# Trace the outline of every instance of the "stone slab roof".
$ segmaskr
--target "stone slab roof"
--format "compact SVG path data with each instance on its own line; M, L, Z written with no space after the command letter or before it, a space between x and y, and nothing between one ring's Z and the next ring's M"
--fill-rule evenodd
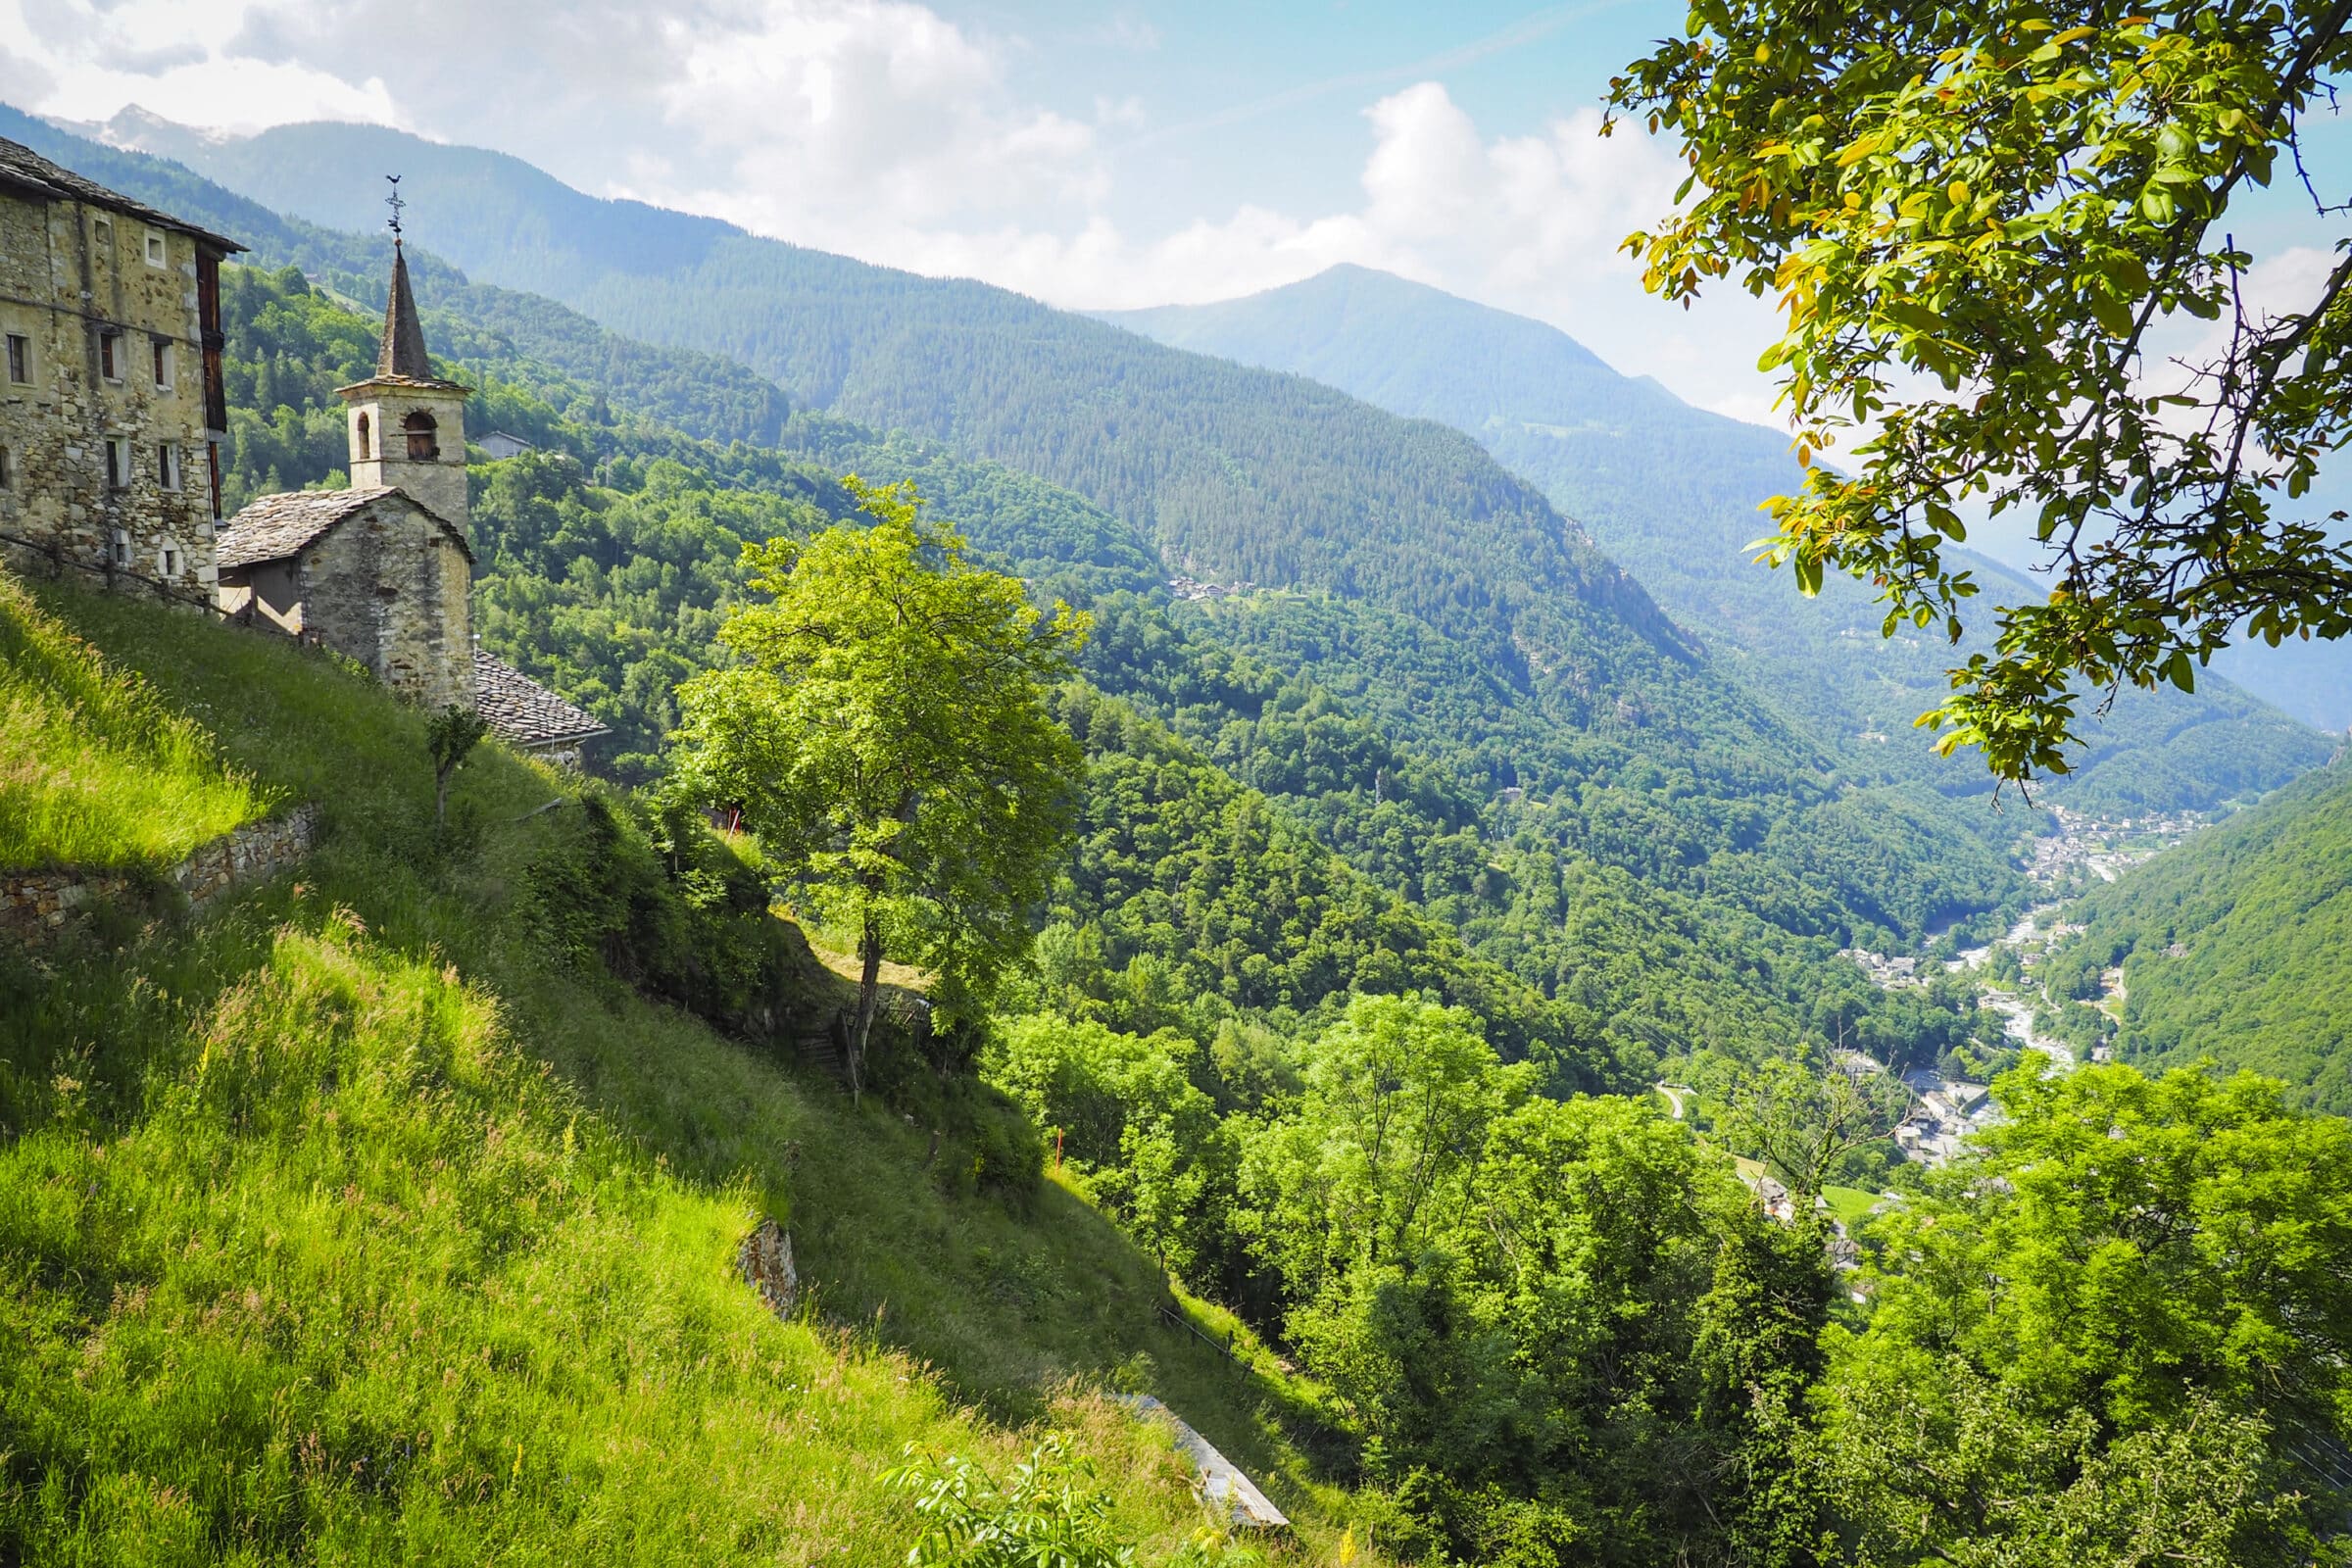
M438 522L471 559L470 549L460 530L392 486L358 489L287 492L257 498L236 514L220 534L216 547L216 564L223 570L285 559L295 555L346 518L373 502L396 495Z
M20 143L0 138L0 181L55 198L76 200L125 213L160 226L189 234L204 243L231 254L247 250L242 244L124 196L52 162Z
M594 716L544 688L517 669L477 649L473 652L477 710L495 734L512 743L527 749L571 743L610 733Z

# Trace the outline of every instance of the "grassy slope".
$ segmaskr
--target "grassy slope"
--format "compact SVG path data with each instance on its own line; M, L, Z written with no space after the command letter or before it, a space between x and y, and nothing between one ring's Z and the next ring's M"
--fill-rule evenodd
M143 684L111 678L91 651L54 623L30 616L19 586L0 574L0 868L22 869L56 864L161 869L204 842L264 813L272 798L249 777L220 763L200 726L167 710Z
M1127 1530L1163 1552L1198 1522L1173 1461L1083 1385L1123 1364L1258 1476L1317 1539L1343 1497L1285 1437L1277 1413L1297 1393L1244 1373L1153 1317L1155 1269L1096 1213L1055 1186L1015 1207L921 1174L929 1137L601 979L542 967L511 894L549 818L514 822L558 785L503 752L466 764L457 803L489 826L478 854L436 866L425 822L430 793L416 716L290 648L147 608L48 591L46 606L181 711L204 711L230 762L327 810L322 846L299 876L241 896L199 924L121 929L47 972L0 966L0 1561L719 1562L902 1559L912 1517L876 1480L907 1441L1008 1459L1042 1419L1076 1427L1116 1486ZM733 1244L761 1209L787 1214L822 1321L777 1323L728 1272Z

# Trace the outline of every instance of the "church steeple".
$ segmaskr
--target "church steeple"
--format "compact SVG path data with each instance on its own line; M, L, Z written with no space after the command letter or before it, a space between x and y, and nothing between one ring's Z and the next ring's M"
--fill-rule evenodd
M401 243L396 235L393 273L383 326L376 376L421 381L434 380Z
M402 246L398 182L393 180L391 226L396 248L376 371L368 380L337 390L348 406L349 474L353 488L396 487L466 534L469 518L464 415L468 388L436 376L431 368Z

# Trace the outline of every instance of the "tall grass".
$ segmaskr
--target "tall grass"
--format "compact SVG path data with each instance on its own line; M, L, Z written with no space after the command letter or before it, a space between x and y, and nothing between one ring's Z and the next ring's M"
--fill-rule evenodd
M1113 1382L1155 1392L1257 1477L1302 1527L1277 1559L1317 1557L1341 1531L1345 1475L1319 1469L1298 1396L1270 1371L1246 1371L1157 1318L1158 1273L1110 1224L1056 1185L1015 1200L975 1192L954 1142L808 1079L605 978L553 964L515 893L532 858L563 843L556 812L516 819L569 785L491 747L462 771L453 808L484 827L475 841L435 840L420 724L377 692L270 643L137 607L44 591L44 608L154 684L157 702L204 716L230 764L329 810L320 850L298 874L240 896L201 922L63 955L49 970L0 964L0 1563L900 1563L917 1527L909 1499L880 1480L907 1443L1009 1466L1048 1425L1071 1430L1113 1493L1118 1532L1163 1562L1200 1522L1182 1468L1161 1440L1092 1391ZM813 1308L780 1323L730 1273L734 1245L761 1211L789 1221Z
M169 866L200 844L265 813L274 800L248 775L224 766L203 725L163 704L150 684L107 662L37 608L17 580L0 570L0 869L71 864L109 868Z

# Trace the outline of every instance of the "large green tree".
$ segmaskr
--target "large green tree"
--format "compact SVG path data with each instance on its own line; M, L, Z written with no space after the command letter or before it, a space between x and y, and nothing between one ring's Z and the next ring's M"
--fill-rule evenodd
M805 544L783 537L745 549L757 601L731 613L719 636L743 662L698 676L680 688L679 781L699 799L735 806L824 918L855 934L860 965L859 995L847 1052L853 1089L859 1083L885 956L931 971L935 999L951 1016L970 1012L1028 945L1059 850L1072 832L1084 760L1075 741L1047 709L1049 683L1065 673L1088 629L1087 617L1058 604L1050 615L1031 606L1018 580L971 565L961 536L925 518L911 484L871 487L847 479L873 524L833 526Z
M1981 1155L1946 1172L1936 1193L1886 1216L1873 1227L1875 1313L1861 1332L1831 1331L1831 1371L1815 1397L1823 1415L1823 1459L1861 1563L2311 1562L2315 1534L2341 1528L2345 1442L2352 1437L2352 1301L2341 1282L2352 1245L2352 1124L2285 1108L2277 1083L2247 1074L2225 1081L2185 1068L2153 1080L2120 1065L2044 1078L2031 1063L1995 1083L2008 1121L1983 1137Z
M1803 462L1860 431L1849 472L1813 466L1800 492L1770 504L1779 531L1764 549L1810 592L1829 568L1854 573L1882 590L1889 632L1904 619L1960 637L1963 606L1979 586L1948 552L1972 504L2031 517L2054 578L2046 601L1998 606L1995 643L1958 664L1940 710L1944 748L1974 743L2003 778L2063 770L2082 694L2166 680L2190 688L2197 665L2235 637L2341 636L2352 629L2352 556L2306 494L2324 459L2352 435L2352 256L2343 247L2313 300L2269 312L2244 291L2249 258L2223 221L2248 188L2303 172L2298 126L2352 59L2352 0L1894 0L1861 9L1803 0L1693 0L1686 28L1612 83L1612 110L1681 138L1691 172L1672 216L1631 239L1653 290L1686 301L1719 278L1779 299L1787 323L1763 364L1778 374ZM2180 321L2214 323L2208 347L2171 365L2151 345Z

